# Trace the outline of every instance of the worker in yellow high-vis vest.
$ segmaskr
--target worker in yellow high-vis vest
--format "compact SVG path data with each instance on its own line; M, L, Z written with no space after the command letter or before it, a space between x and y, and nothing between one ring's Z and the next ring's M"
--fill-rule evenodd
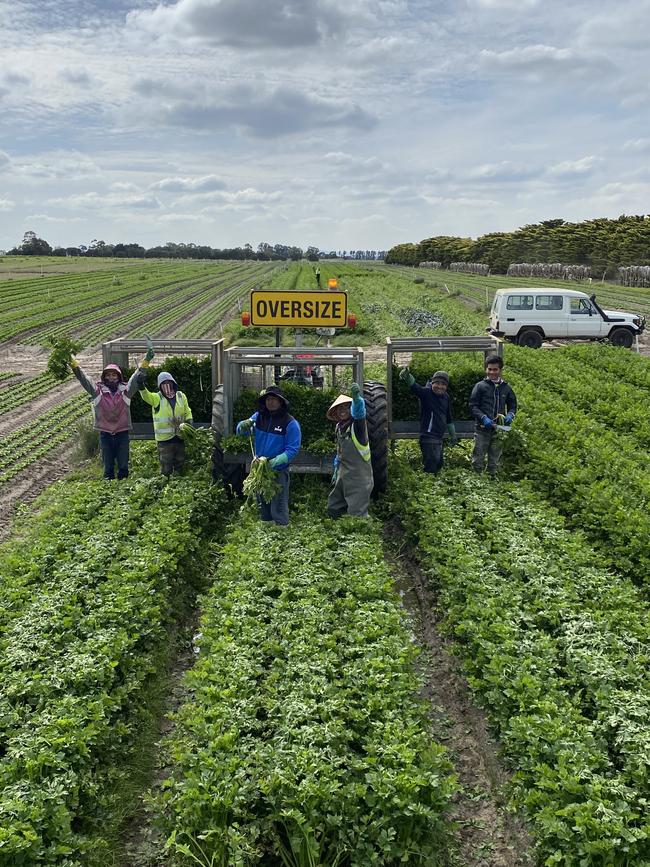
M182 432L189 426L193 426L193 415L186 396L179 388L171 373L163 371L157 377L158 392L150 392L144 385L140 391L141 398L152 407L154 434L157 445L161 474L168 477L174 472L181 473L185 460L185 446Z
M345 515L363 517L368 517L369 502L374 484L366 416L365 400L361 397L359 384L353 383L351 389L351 396L339 395L327 412L328 419L336 422L336 455L334 461L333 487L328 496L327 509L329 517L337 518Z

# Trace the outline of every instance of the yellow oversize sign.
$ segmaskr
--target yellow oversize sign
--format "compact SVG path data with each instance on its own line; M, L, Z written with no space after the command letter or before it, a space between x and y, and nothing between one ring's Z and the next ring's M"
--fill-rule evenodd
M342 291L272 291L252 290L251 295L251 325L256 326L334 327L345 327L347 323L347 294Z

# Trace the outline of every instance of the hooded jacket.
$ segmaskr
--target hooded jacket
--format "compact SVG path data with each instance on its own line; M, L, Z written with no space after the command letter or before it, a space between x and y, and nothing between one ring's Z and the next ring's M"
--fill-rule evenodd
M79 366L73 368L73 373L90 397L93 416L93 428L101 432L115 434L132 429L130 407L132 396L137 392L139 385L136 380L137 372L133 374L128 383L124 384L121 370L116 364L109 364L102 372L101 379L94 383L88 378ZM119 376L119 381L115 390L108 387L103 376L109 370L117 372Z
M152 407L152 412L155 441L160 442L177 441L181 439L178 434L179 428L182 423L192 423L193 419L192 412L185 394L179 390L176 383L171 374L163 371L158 376L157 382L159 389L164 381L172 382L177 388L175 395L171 400L167 398L160 392L150 392L146 387L142 387L140 393L143 400Z

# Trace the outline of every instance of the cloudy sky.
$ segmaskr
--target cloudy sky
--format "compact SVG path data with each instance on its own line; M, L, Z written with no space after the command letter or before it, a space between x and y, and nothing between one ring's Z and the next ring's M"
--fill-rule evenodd
M335 249L378 249L439 234L477 236L555 217L571 220L649 212L650 192L650 0L375 0L0 0L2 47L0 58L0 249L12 248L31 229L54 245L133 241L149 246L168 241L205 243L218 247L266 242Z

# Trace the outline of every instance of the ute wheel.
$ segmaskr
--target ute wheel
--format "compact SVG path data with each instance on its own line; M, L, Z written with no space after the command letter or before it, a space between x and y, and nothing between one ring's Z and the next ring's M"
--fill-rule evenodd
M381 383L374 381L366 381L363 387L363 393L366 404L366 415L371 453L371 459L374 479L373 498L386 491L388 480L388 424L386 387Z
M634 335L628 329L619 327L612 330L609 335L609 340L612 345L627 348L631 348L634 341Z
M519 346L535 349L539 349L542 345L543 340L542 336L538 331L531 329L524 330L518 335L517 342Z

